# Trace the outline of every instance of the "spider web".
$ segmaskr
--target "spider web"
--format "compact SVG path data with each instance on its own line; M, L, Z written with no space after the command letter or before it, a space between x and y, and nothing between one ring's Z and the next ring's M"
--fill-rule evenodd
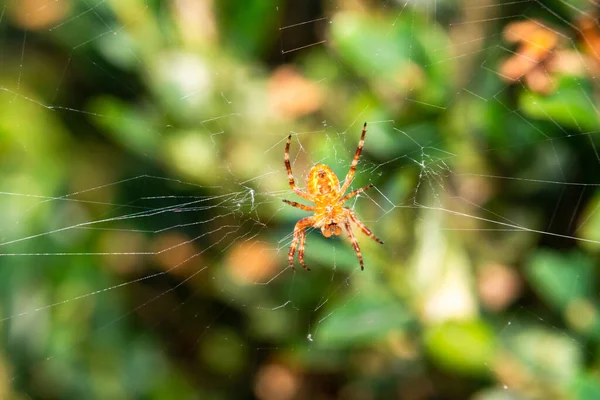
M33 1L0 5L0 168L0 259L3 285L0 318L4 339L0 358L1 398L169 397L290 399L315 397L332 389L331 397L371 398L392 393L401 398L466 398L450 381L433 377L438 369L486 381L467 393L477 399L592 398L600 391L588 370L599 335L592 265L600 238L597 233L598 118L594 37L596 4L592 1L448 2L444 1L354 2L321 2L318 11L296 4L285 7L269 1L248 8L267 24L268 45L276 49L270 65L239 66L230 52L246 56L262 52L259 38L237 50L240 35L250 31L233 7L191 2ZM327 239L310 229L304 257L312 272L287 268L287 255L295 222L307 214L284 204L281 199L300 201L290 190L282 157L288 133L293 135L290 157L296 181L301 187L312 164L327 163L342 180L351 163L364 120L368 122L366 142L352 188L375 185L346 204L387 244L382 247L356 231L366 265L363 272L346 237ZM530 30L558 42L554 58L540 61L531 56L543 47ZM330 386L329 376L347 365L353 373ZM512 21L527 21L530 31L507 27Z

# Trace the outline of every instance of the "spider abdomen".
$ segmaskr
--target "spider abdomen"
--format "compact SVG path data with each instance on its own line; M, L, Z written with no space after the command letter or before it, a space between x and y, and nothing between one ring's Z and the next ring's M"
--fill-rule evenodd
M327 202L331 199L335 199L339 194L340 188L338 179L334 172L327 165L321 164L316 164L309 172L307 179L307 188L308 192L316 196L317 196L317 202Z

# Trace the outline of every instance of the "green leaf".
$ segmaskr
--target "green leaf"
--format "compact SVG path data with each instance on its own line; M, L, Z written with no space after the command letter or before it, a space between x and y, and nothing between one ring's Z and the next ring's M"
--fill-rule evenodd
M118 143L129 149L133 150L144 155L154 155L158 150L160 139L160 134L153 125L148 116L137 110L127 103L112 97L98 97L90 104L90 111L98 116L93 119L97 126L107 133Z
M576 399L583 400L593 400L600 399L600 383L598 380L598 378L591 375L585 374L577 377L573 382L573 387L572 391L575 395Z
M414 43L410 30L410 24L403 19L399 20L397 25L390 29L388 21L378 21L365 14L351 13L337 14L332 22L331 31L331 41L334 47L339 51L341 56L361 74L366 76L382 74L392 74L405 66L410 60L410 54L411 48Z
M489 367L495 352L495 338L491 329L483 321L455 321L445 323L429 328L425 335L425 346L432 359L441 367L448 370L471 375L484 375L489 373Z
M581 346L570 336L554 329L532 325L519 326L515 323L508 329L504 331L506 349L527 369L527 374L532 376L537 382L545 382L554 388L564 388L571 384L582 364L583 360Z
M591 88L587 82L578 78L564 76L559 81L559 85L556 91L549 95L544 95L528 91L523 91L519 98L519 106L529 116L533 118L547 120L553 123L583 131L590 131L600 129L600 121L599 114L593 103L593 96Z
M592 199L590 199L583 213L580 218L579 228L576 233L579 238L586 240L579 243L580 246L593 253L597 253L600 249L599 243L588 242L591 241L600 242L600 193L596 193Z
M392 331L406 328L411 319L409 312L405 306L397 300L383 295L373 297L356 297L345 304L339 304L332 308L331 314L323 319L315 333L315 341L330 347L346 347L358 344L371 343L385 336Z
M431 104L426 106L429 111L437 105L441 110L447 101L446 97L449 86L447 78L453 68L450 55L445 51L448 39L444 31L422 18L419 14L408 12L393 17L379 16L371 16L365 13L346 12L337 14L331 22L329 42L338 53L343 61L359 75L367 79L371 85L390 96L394 95L403 97L410 90L412 100L416 97L419 101Z
M593 291L593 265L587 256L578 252L563 254L541 249L533 255L526 268L526 274L535 291L550 305L561 311L573 300L590 296Z
M278 19L282 21L284 13L283 7L277 8L279 1L275 0L250 0L242 2L227 0L223 0L215 3L221 24L221 33L225 39L228 48L232 49L241 55L248 56L256 56L256 52L262 52L273 39L272 34ZM284 41L286 32L279 32ZM292 50L284 47L283 51L288 50ZM293 32L289 34L293 39Z

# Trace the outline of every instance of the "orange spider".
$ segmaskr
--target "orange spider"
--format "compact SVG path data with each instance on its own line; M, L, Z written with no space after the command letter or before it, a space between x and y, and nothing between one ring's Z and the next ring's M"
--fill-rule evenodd
M349 171L341 188L337 176L327 165L317 164L311 168L307 178L307 192L296 187L289 160L289 152L291 140L291 134L287 140L284 158L291 188L296 194L305 199L315 203L314 207L283 199L283 202L306 211L314 211L314 215L302 219L297 222L294 229L292 242L288 255L290 267L294 268L293 261L298 241L299 245L298 258L303 268L310 271L304 262L304 250L306 235L306 231L309 227L320 228L322 233L326 237L342 234L342 224L347 232L357 256L362 270L364 269L363 258L357 241L352 230L351 221L357 225L361 231L382 245L383 241L378 238L361 222L350 208L344 207L345 201L372 187L372 184L353 191L344 196L354 177L358 161L363 147L367 125L365 121L357 149Z

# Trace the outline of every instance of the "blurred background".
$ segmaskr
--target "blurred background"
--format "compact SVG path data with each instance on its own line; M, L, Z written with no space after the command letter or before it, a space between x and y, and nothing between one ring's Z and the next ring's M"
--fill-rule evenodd
M0 399L354 399L459 400L600 399L600 323L598 295L600 236L600 94L597 81L600 70L600 10L593 0L386 0L246 0L4 0L0 6ZM379 245L357 231L366 266L363 272L345 235L328 239L312 229L306 243L306 261L312 272L288 268L287 255L295 222L309 214L283 204L282 199L301 201L289 188L283 161L286 136L292 134L290 158L300 188L312 164L326 163L343 179L353 157L364 120L369 128L353 189L372 183L374 188L347 203L386 245Z

